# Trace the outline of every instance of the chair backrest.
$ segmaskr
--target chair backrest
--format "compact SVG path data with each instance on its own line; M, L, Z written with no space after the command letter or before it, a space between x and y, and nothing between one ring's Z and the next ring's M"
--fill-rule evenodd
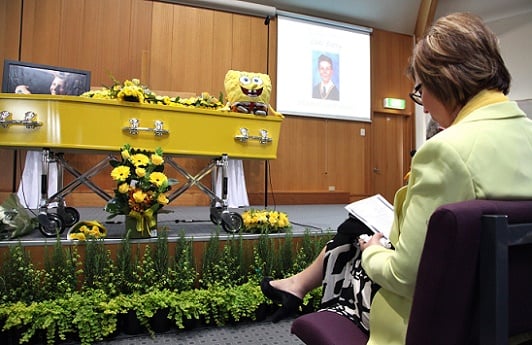
M406 344L505 344L510 336L532 329L532 296L530 289L532 282L532 271L529 267L532 262L532 200L509 201L489 200L472 200L443 206L437 209L431 216L419 268L411 314L407 334Z

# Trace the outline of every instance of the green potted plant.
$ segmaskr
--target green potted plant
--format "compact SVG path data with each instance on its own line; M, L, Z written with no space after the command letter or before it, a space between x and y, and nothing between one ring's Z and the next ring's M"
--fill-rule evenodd
M103 289L91 289L87 288L71 295L67 302L67 306L71 312L71 322L76 328L81 344L91 344L95 342L104 340L105 338L114 334L117 330L118 314L123 311L122 304L115 302Z
M48 245L45 249L45 253L44 272L42 284L42 289L45 299L51 299L71 293L77 290L79 277L82 271L80 269L81 263L79 255L76 247L63 246L59 237L50 252Z
M117 288L115 284L115 278L114 274L116 270L114 262L111 256L110 250L106 248L103 239L87 239L85 242L85 258L83 274L84 272L84 284L83 288L87 289L101 289L110 294L114 294L117 292Z
M170 290L179 292L194 289L198 274L194 262L192 239L187 240L183 231L182 230L176 242L175 252L171 261L168 277L169 285Z
M203 255L202 270L200 282L200 288L207 288L211 285L217 284L221 282L225 273L225 263L222 263L222 252L220 246L220 240L218 230L216 233L211 235L209 240L207 244Z
M160 289L153 289L142 295L142 303L135 309L138 317L147 320L148 324L146 327L151 334L156 333L160 333L168 331L172 326L172 322L169 316L170 310L175 293L166 289L158 290Z
M265 303L266 299L260 289L259 285L250 281L233 287L228 290L228 294L230 302L229 307L230 316L232 321L236 322L261 319L265 318L265 315L260 314L261 308Z
M205 303L206 310L203 316L206 323L218 326L221 326L226 324L230 317L229 305L230 301L230 295L227 287L216 283L212 283L205 289L201 289L196 291L199 300Z
M2 261L2 266L0 272L0 299L1 303L20 302L18 301L29 303L42 299L41 281L43 272L35 267L32 262L30 255L19 242L17 245L10 246Z
M294 262L293 237L292 231L288 231L285 233L284 240L280 244L278 248L278 253L276 263L276 271L283 277L287 276L292 275L292 269Z
M253 277L251 279L259 283L263 276L275 276L274 264L275 250L273 242L271 238L266 234L261 234L258 239L257 243L253 248L253 261L251 273Z
M171 299L170 311L168 317L173 320L174 324L180 329L192 329L205 322L208 311L206 298L208 297L204 290L193 289L192 289L174 293Z

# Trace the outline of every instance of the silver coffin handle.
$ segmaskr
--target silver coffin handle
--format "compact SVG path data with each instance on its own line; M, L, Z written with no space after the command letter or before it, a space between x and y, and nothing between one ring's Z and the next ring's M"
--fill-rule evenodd
M249 140L255 140L259 141L260 144L265 144L270 143L274 140L272 138L268 136L268 131L265 129L261 129L259 132L260 136L249 135L249 130L246 128L240 128L240 134L235 136L234 139L241 142L245 143Z
M12 120L12 113L5 111L0 111L0 127L7 128L12 125L23 126L29 129L34 129L43 125L43 122L38 121L36 112L31 111L27 111L24 116L24 120Z
M126 132L132 135L136 135L140 132L153 132L155 136L169 135L169 131L163 128L164 126L164 122L160 120L154 120L154 128L144 127L139 127L139 120L135 118L130 118L128 127L123 127L121 131Z

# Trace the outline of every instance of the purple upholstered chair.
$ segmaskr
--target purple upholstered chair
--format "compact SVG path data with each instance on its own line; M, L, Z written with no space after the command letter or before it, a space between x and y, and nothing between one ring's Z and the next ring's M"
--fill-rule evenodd
M509 336L532 330L532 235L532 200L520 201L473 200L442 206L436 210L429 221L426 241L421 259L406 340L407 345L492 344L506 344ZM293 323L291 331L308 345L358 345L367 343L367 336L352 323L341 316L330 312L315 312L298 317Z

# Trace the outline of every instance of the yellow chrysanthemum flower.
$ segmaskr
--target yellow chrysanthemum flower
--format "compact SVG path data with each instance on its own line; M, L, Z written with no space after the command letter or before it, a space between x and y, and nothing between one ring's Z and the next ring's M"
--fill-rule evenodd
M70 235L70 239L83 241L86 240L86 236L82 233L73 233L71 234Z
M137 176L142 178L143 177L146 175L146 169L139 167L138 166L135 170L135 172Z
M149 178L150 182L158 187L160 187L168 183L168 180L165 174L160 172L155 172L151 173Z
M161 193L157 198L157 201L159 204L166 205L169 203L169 199L167 198L165 194Z
M123 183L119 185L118 190L119 193L124 194L128 193L129 189L129 185L127 183Z
M164 161L163 157L155 153L150 156L151 160L154 165L161 165L165 162Z
M135 167L145 166L149 164L150 161L148 156L144 155L146 154L137 153L137 154L132 155L129 159Z
M113 179L113 180L122 182L126 180L130 175L130 168L126 166L118 166L111 171L111 176Z
M121 153L121 157L125 160L129 159L130 157L130 155L128 150L122 150Z
M146 198L147 194L145 193L141 190L137 190L134 194L133 192L133 198L135 202L139 203L143 202Z

